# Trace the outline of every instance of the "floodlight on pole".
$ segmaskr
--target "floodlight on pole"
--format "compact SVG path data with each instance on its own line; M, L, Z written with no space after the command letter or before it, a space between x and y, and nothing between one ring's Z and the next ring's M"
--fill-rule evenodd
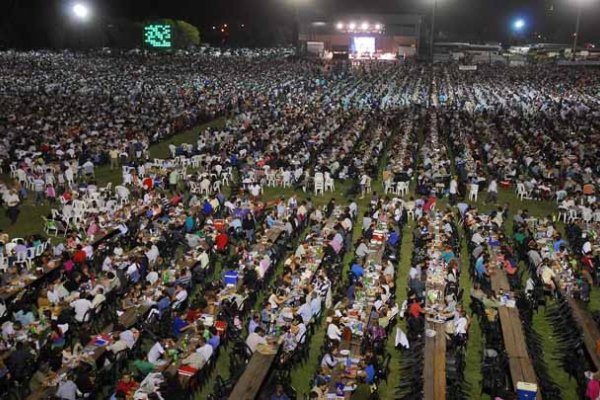
M578 41L580 25L581 16L583 7L586 4L592 3L594 1L592 0L575 0L575 4L576 3L578 8L577 11L577 16L576 20L575 31L573 35L573 41L572 56L573 60L575 59L576 49Z
M432 20L431 24L430 41L430 58L433 63L434 55L434 46L435 26L436 12L437 4L437 0L432 1Z
M521 31L525 26L526 24L524 19L520 18L516 20L515 20L513 24L513 28L517 31Z
M72 8L72 12L75 17L79 20L86 20L89 18L90 14L90 9L86 4L82 3L75 3Z

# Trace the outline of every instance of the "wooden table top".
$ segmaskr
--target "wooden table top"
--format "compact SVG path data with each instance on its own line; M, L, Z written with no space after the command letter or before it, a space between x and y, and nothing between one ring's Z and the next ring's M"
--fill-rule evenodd
M514 307L509 307L501 306L498 309L504 344L508 356L509 366L513 387L516 390L518 382L524 382L537 384L537 378L528 350L518 309ZM497 293L501 291L509 291L510 287L505 270L496 268L491 276L492 289ZM538 389L537 399L541 399L541 394Z
M600 338L600 331L596 323L588 312L583 307L581 303L569 296L566 296L567 302L572 310L575 321L577 322L583 333L583 341L589 356L595 366L596 370L600 370L600 358L596 351L596 344Z
M252 356L242 375L238 381L229 397L230 400L252 400L256 399L263 384L266 379L277 356L277 351L273 354L263 354L255 351Z
M433 337L426 337L425 348L424 373L424 400L446 400L446 336L444 324L438 323L426 322L426 329L434 330L437 334Z

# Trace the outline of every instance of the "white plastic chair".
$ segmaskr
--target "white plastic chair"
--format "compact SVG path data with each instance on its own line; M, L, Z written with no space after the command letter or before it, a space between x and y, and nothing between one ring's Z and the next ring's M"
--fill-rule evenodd
M23 251L16 253L16 258L14 262L14 264L24 265L29 266L28 257L29 249L28 247L27 251Z
M276 173L274 172L267 172L266 175L266 180L267 186L271 187L275 187L276 185L277 180L276 177Z
M282 185L284 188L289 187L291 187L291 172L286 170L282 174ZM327 179L325 182L325 190L327 190ZM334 179L328 178L331 179L332 184L333 186L333 180Z
M394 185L391 179L387 179L389 180L384 181L384 191L386 194L391 193L396 194L396 185Z
M324 194L324 181L322 176L320 177L315 176L314 183L314 194L317 195L318 195L320 191L321 194Z
M334 179L329 176L327 176L324 183L324 190L327 191L335 191L335 183ZM285 181L284 183L284 188L285 186Z
M517 183L517 195L520 200L526 199L530 199L530 195L527 191L525 186L524 183Z
M415 202L413 201L409 201L404 204L405 209L407 214L407 217L413 220L415 219Z
M576 209L569 209L568 221L570 222L574 222L578 217L578 214Z
M401 196L405 196L408 194L409 188L409 182L399 182L397 185L396 195L397 194Z
M18 169L17 164L13 162L13 163L10 164L10 177L12 178L16 178L18 174Z
M582 212L582 218L585 223L591 223L593 219L593 215L592 210L588 208L584 208Z
M211 184L210 180L205 178L200 183L200 194L204 194L209 195L210 193Z

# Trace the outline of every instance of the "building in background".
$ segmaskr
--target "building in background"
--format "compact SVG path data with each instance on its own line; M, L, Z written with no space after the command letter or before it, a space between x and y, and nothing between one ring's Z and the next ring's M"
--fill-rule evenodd
M412 57L418 54L421 41L421 31L422 19L421 15L401 14L372 14L362 15L353 14L349 15L339 15L321 19L317 18L306 19L299 21L299 43L307 53L329 58L374 59L392 59L398 57Z

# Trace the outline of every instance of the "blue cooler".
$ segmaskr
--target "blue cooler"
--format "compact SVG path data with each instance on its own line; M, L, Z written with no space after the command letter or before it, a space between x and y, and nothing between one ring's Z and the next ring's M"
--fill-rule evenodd
M536 384L523 382L517 382L517 396L519 400L535 400L537 394L538 388Z
M224 283L227 285L237 286L238 276L238 275L237 271L226 271L224 277Z

